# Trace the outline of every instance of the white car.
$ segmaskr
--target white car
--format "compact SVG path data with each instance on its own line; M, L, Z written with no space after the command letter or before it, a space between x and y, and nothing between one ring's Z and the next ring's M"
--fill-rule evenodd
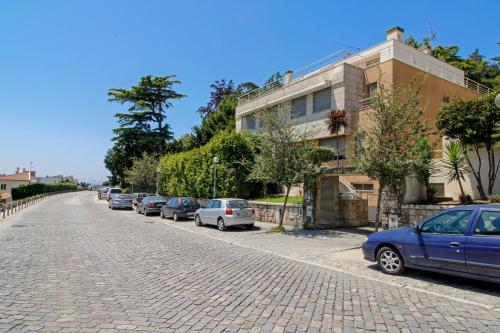
M226 198L221 199L214 199L209 201L195 212L195 223L198 227L204 224L209 224L216 225L219 230L223 231L227 229L227 227L237 225L244 225L249 230L253 229L255 221L255 213L254 209L250 207L247 201L242 199Z
M104 194L104 199L106 199L108 201L114 197L115 195L120 194L122 193L122 189L118 188L109 188L105 195Z

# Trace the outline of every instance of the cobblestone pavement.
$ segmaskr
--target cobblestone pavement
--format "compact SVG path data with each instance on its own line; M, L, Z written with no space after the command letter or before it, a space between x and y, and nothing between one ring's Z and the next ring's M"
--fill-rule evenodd
M415 332L500 331L500 312L405 288L396 288L387 284L250 249L171 227L126 211L111 211L104 205L95 201L95 193L84 192L57 196L11 217L0 225L0 332L108 332L131 331L158 332L181 331L231 332L242 331L263 332L400 331Z

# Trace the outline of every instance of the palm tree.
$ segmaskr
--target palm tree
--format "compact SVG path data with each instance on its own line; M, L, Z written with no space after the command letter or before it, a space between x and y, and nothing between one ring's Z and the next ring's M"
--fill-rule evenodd
M333 109L327 114L327 118L325 121L327 127L330 131L330 135L336 134L336 148L337 168L339 168L339 139L338 134L341 128L344 128L348 126L348 115L346 111L342 109Z
M468 163L466 157L464 153L464 148L462 144L455 140L450 140L445 146L443 165L446 170L447 168L447 180L449 184L454 181L458 181L461 193L462 201L465 197L464 190L462 184L462 180L465 180L465 175L469 173Z

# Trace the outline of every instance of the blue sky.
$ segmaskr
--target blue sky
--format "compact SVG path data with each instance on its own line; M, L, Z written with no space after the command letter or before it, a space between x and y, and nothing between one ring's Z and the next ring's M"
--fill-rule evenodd
M341 43L363 48L385 40L385 30L397 24L405 29L405 33L420 38L428 33L430 25L437 34L436 44L460 46L465 56L477 48L488 57L500 54L499 1L476 1L472 3L457 1L260 1L165 1L110 1L84 0L78 1L1 1L0 6L0 136L2 143L0 158L0 173L10 173L16 166L28 167L31 160L39 175L70 174L84 180L105 180L107 173L103 164L104 155L111 144L112 129L117 125L112 113L123 110L121 106L107 103L107 90L113 87L130 87L142 76L149 74L157 75L176 74L183 84L177 89L189 97L175 103L167 118L177 137L186 133L201 120L196 110L208 100L210 83L221 78L262 83L272 72L299 68L341 48Z

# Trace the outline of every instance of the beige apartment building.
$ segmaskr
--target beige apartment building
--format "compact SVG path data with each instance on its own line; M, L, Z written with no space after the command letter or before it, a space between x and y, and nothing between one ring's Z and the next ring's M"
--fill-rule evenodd
M35 181L36 172L27 170L23 168L24 169L17 168L14 174L6 175L0 175L0 202L4 201L7 202L11 201L11 190L19 186L31 183Z
M289 109L293 120L299 128L307 128L319 145L336 147L338 142L343 171L340 177L341 192L361 197L368 200L368 205L372 207L376 206L377 181L349 171L351 165L346 156L346 151L354 142L356 133L368 125L366 114L370 111L369 95L382 84L388 87L407 84L414 79L421 87L421 105L424 111L424 117L434 133L435 118L442 104L446 103L454 97L473 98L488 92L488 88L465 77L463 71L443 61L433 57L429 48L416 49L404 43L404 29L395 27L386 32L386 40L367 49L355 53L343 50L329 56L298 70L286 72L283 80L252 91L240 97L236 111L236 129L253 131L259 129L259 121L254 116L257 111L271 107L279 107ZM338 136L330 134L325 122L328 112L335 108L346 110L350 115L349 126L341 130ZM444 175L437 175L430 180L436 186L443 196L458 198L458 184L447 184ZM418 202L423 194L422 186L417 181L408 181L406 202ZM467 192L477 196L477 191L472 176L466 180L465 188ZM434 135L437 142L436 159L442 158L442 142L445 138ZM324 166L332 173L336 173L336 161ZM500 185L496 184L495 188L499 193Z

